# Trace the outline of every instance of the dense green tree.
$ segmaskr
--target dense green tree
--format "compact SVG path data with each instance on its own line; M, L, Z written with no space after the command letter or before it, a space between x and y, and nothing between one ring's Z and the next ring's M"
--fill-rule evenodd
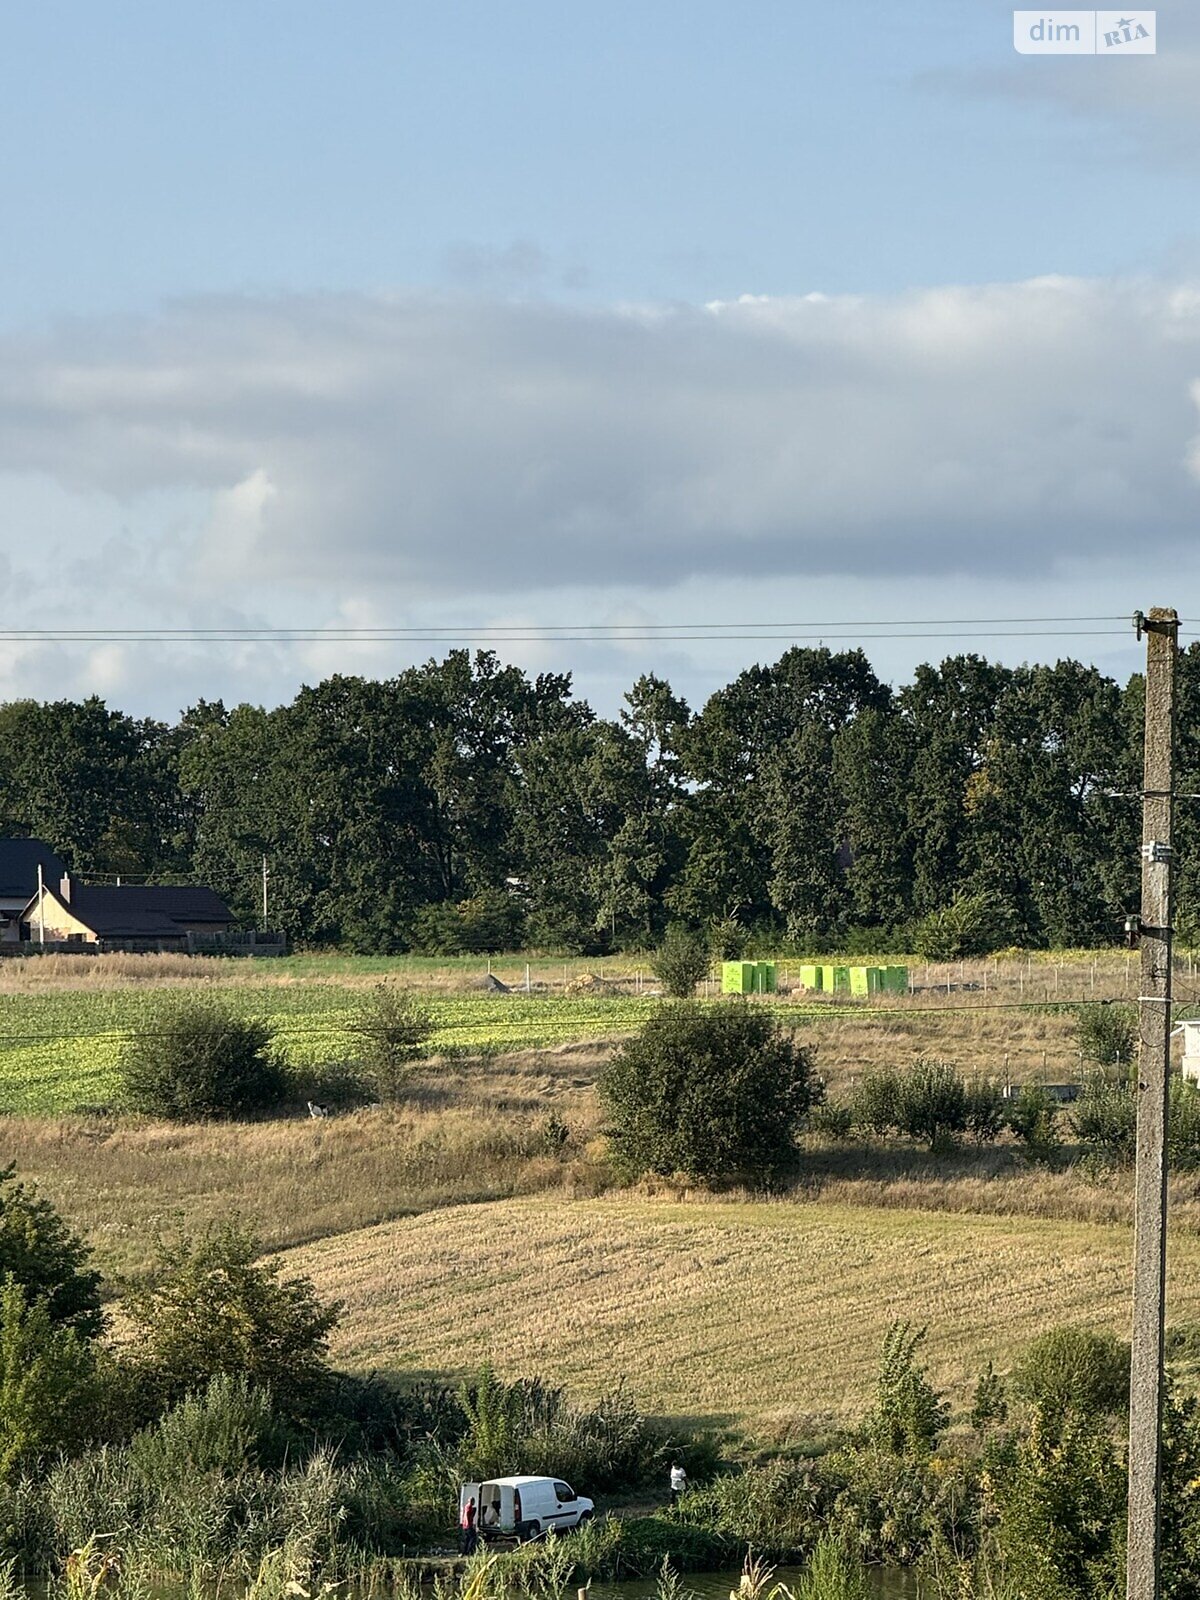
M612 1057L599 1083L608 1119L608 1134L617 1165L629 1175L683 1173L699 1181L742 1179L771 1182L786 1173L797 1160L795 1136L820 1091L809 1054L779 1027L769 1011L737 1002L713 1010L681 1000L666 1006Z
M285 1413L304 1410L327 1377L326 1353L328 1338L340 1315L340 1305L322 1304L308 1278L285 1276L281 1264L259 1260L255 1237L232 1221L209 1228L201 1237L161 1245L152 1285L130 1297L126 1307L131 1327L129 1353L162 1401L172 1403L202 1391L219 1374L242 1377L269 1390Z
M87 1339L97 1336L102 1326L99 1274L89 1266L91 1251L81 1238L70 1230L52 1204L35 1189L17 1180L13 1164L0 1169L0 1282L10 1279L20 1285L30 1299L44 1305L51 1322L68 1326Z

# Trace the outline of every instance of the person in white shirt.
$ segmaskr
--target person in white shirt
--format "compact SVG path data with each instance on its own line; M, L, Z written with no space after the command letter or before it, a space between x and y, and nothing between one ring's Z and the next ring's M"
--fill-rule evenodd
M670 1468L670 1481L671 1500L674 1504L686 1489L686 1474L682 1466L676 1462Z

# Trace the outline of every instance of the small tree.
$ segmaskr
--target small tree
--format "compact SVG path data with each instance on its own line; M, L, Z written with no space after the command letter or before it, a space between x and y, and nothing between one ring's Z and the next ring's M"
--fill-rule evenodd
M1137 1029L1136 1012L1132 1006L1101 1002L1080 1006L1076 1020L1076 1041L1083 1059L1100 1068L1129 1068L1134 1059Z
M1070 1119L1075 1133L1089 1152L1103 1161L1122 1166L1130 1164L1135 1155L1137 1107L1134 1088L1126 1083L1110 1083L1096 1073L1085 1082Z
M680 924L672 924L659 947L651 957L652 970L670 996L682 999L691 998L698 983L706 977L710 968L710 951L707 943L701 935Z
M932 1387L925 1369L917 1360L917 1352L926 1337L926 1328L915 1329L906 1320L892 1323L884 1340L877 1383L875 1404L865 1423L865 1433L872 1443L891 1454L908 1457L929 1455L949 1418L949 1408Z
M235 1017L210 998L174 1003L152 1021L139 1026L123 1052L120 1069L125 1100L132 1109L174 1120L226 1119L272 1109L284 1099L286 1083L282 1065L271 1049L272 1029L263 1021Z
M34 1189L16 1180L14 1166L0 1169L0 1282L10 1278L23 1287L30 1299L41 1301L52 1323L69 1325L87 1339L98 1335L102 1326L99 1274L89 1268L90 1250L79 1237L70 1231L53 1206Z
M899 1074L891 1067L869 1069L856 1086L851 1101L854 1123L878 1136L882 1136L899 1128L901 1085Z
M1002 946L1007 935L1007 918L1003 908L988 893L959 894L949 906L930 913L916 924L914 931L915 952L925 961L948 961L986 954Z
M423 1046L433 1032L434 1025L431 1013L408 992L386 984L375 986L351 1028L358 1041L356 1059L358 1066L381 1100L395 1100L400 1096L411 1074L412 1063L424 1055Z
M1010 1130L1025 1147L1028 1154L1035 1160L1050 1162L1057 1155L1061 1144L1057 1127L1057 1104L1041 1085L1026 1083L1021 1086L1017 1096L1008 1103L1007 1119Z
M902 1132L928 1143L934 1149L950 1144L967 1126L968 1099L964 1082L948 1063L919 1061L900 1080L897 1122Z
M680 1002L664 1008L613 1056L598 1085L608 1116L608 1133L615 1161L626 1177L680 1172L700 1182L742 1177L754 1180L777 1180L796 1160L795 1136L810 1108L823 1093L808 1053L782 1031L767 1010L738 1002L711 1011L694 1003Z
M8 1274L0 1287L0 1482L83 1440L92 1409L95 1370L92 1350L77 1329L53 1320L46 1299L31 1299L17 1280Z
M341 1304L323 1305L308 1278L284 1278L279 1263L257 1263L257 1240L234 1222L212 1227L198 1238L160 1247L155 1284L131 1297L127 1308L134 1332L133 1354L162 1398L171 1403L204 1389L218 1373L245 1377L253 1383L269 1388L283 1410L301 1411L328 1374L325 1358L329 1333L340 1318Z
M1069 1409L1086 1416L1118 1415L1127 1405L1130 1373L1130 1346L1111 1333L1076 1327L1059 1327L1036 1337L1027 1347L1013 1373L1013 1392L1049 1417L1059 1417Z

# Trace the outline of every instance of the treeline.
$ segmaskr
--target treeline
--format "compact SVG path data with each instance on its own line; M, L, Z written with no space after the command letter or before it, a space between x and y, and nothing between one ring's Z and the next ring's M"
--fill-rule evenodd
M1112 942L1137 895L1143 680L1123 685L1078 662L1010 669L967 654L922 667L897 691L878 680L863 652L795 649L770 666L748 669L695 712L659 677L640 677L615 721L597 717L561 673L530 676L487 653L457 652L384 682L334 676L274 710L200 702L173 724L128 717L93 698L80 703L19 701L0 706L0 829L44 836L82 873L211 882L249 926L258 918L262 855L270 861L270 922L298 942L368 951L542 948L584 953L655 943L672 920L711 929L730 954L748 938L804 947L924 942L952 954L1013 943L1035 946ZM1180 658L1180 790L1200 790L1200 646ZM1196 805L1183 802L1178 812L1178 925L1185 936L1200 930Z

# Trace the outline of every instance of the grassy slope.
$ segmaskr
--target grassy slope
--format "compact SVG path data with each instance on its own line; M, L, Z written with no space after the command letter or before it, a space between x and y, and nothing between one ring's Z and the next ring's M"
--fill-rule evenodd
M760 1435L856 1415L869 1395L880 1343L892 1318L928 1323L931 1369L960 1407L987 1359L1004 1368L1024 1342L1049 1325L1080 1320L1125 1331L1131 1234L1125 1227L821 1205L699 1205L619 1199L568 1201L550 1197L448 1209L287 1251L287 1267L313 1275L322 1293L345 1300L347 1314L334 1346L339 1363L454 1374L490 1357L506 1375L539 1372L587 1395L624 1378L641 1401L660 1414L727 1419ZM1200 1317L1200 1239L1172 1238L1172 1319Z

